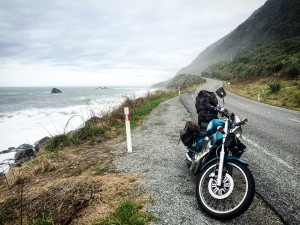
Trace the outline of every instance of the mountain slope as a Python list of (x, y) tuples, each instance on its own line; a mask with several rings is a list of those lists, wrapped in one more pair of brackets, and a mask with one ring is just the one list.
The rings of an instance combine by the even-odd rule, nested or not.
[(152, 88), (159, 88), (176, 89), (181, 88), (181, 89), (190, 87), (192, 86), (201, 84), (206, 82), (206, 80), (199, 76), (197, 76), (189, 74), (182, 74), (175, 76), (175, 77), (164, 82), (161, 82), (153, 85)]
[(243, 51), (266, 45), (272, 42), (294, 37), (300, 35), (300, 0), (268, 0), (262, 7), (257, 10), (243, 23), (230, 33), (205, 49), (190, 65), (180, 70), (177, 74), (189, 73), (196, 74), (200, 74), (200, 72), (208, 66), (223, 61), (229, 61)]

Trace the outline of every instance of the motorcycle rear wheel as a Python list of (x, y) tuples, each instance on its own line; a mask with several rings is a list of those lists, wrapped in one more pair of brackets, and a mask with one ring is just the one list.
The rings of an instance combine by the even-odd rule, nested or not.
[(220, 188), (216, 185), (218, 165), (216, 161), (209, 164), (201, 171), (197, 177), (196, 190), (196, 195), (199, 206), (205, 213), (214, 218), (221, 220), (233, 219), (244, 213), (248, 209), (252, 202), (255, 192), (255, 185), (253, 176), (248, 167), (237, 161), (233, 160), (229, 160), (224, 167), (224, 175), (222, 179), (222, 185)]

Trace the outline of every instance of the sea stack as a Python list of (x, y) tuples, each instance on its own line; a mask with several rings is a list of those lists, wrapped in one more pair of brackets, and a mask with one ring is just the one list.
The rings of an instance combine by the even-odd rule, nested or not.
[(55, 88), (53, 88), (51, 92), (52, 93), (62, 93), (59, 89)]

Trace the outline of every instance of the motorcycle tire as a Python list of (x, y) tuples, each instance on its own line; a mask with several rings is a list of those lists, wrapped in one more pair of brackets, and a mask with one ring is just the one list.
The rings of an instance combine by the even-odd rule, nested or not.
[(232, 219), (241, 215), (248, 209), (252, 202), (255, 194), (255, 184), (253, 176), (248, 167), (240, 162), (235, 160), (228, 160), (223, 170), (222, 187), (217, 187), (217, 170), (218, 166), (217, 162), (211, 162), (198, 174), (196, 186), (196, 195), (199, 206), (205, 213), (214, 218), (220, 220), (225, 220)]

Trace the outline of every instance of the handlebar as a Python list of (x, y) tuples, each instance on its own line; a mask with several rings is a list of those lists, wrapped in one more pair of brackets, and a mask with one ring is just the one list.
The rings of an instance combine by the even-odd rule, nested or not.
[(234, 114), (229, 112), (227, 109), (223, 108), (223, 109), (219, 107), (217, 107), (211, 106), (211, 109), (220, 113), (224, 116), (228, 117), (228, 118), (232, 116), (234, 116)]
[[(228, 118), (230, 118), (234, 117), (234, 113), (230, 112), (225, 108), (223, 108), (211, 106), (211, 109), (218, 112), (222, 114), (222, 116), (224, 116)], [(239, 126), (244, 125), (247, 121), (248, 123), (248, 119), (246, 117), (245, 119), (233, 125), (235, 126)]]
[(247, 121), (248, 123), (248, 119), (246, 117), (245, 119), (233, 125), (238, 126), (244, 125)]

